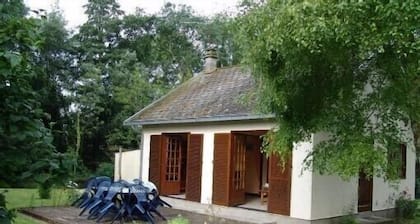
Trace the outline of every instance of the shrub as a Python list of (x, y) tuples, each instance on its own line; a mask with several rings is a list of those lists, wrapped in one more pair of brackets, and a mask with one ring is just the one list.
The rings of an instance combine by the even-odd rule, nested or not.
[(39, 197), (42, 199), (50, 199), (51, 197), (51, 185), (50, 185), (47, 183), (42, 183), (44, 184), (39, 184), (38, 189)]
[(15, 217), (15, 210), (10, 210), (6, 208), (6, 199), (4, 193), (8, 191), (2, 191), (4, 192), (0, 192), (0, 223), (3, 224), (8, 224), (12, 223), (12, 222)]
[(396, 213), (397, 217), (407, 219), (414, 219), (416, 214), (417, 205), (417, 201), (413, 200), (410, 199), (407, 194), (405, 190), (396, 201)]
[(189, 220), (179, 215), (177, 215), (179, 216), (175, 218), (168, 221), (168, 224), (188, 224), (190, 223)]
[(100, 164), (95, 173), (98, 176), (107, 176), (112, 177), (114, 173), (114, 164), (112, 163), (105, 162)]
[(341, 218), (339, 222), (339, 224), (358, 224), (358, 223), (353, 215), (348, 215), (341, 217)]

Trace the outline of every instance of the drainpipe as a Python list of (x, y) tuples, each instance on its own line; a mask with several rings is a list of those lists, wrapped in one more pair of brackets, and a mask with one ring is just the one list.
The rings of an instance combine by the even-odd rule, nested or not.
[(142, 170), (144, 169), (142, 169), (143, 163), (143, 146), (142, 142), (143, 140), (142, 136), (143, 138), (143, 134), (142, 132), (139, 136), (139, 146), (140, 156), (139, 160), (140, 158), (139, 174), (139, 179), (142, 180), (143, 180)]

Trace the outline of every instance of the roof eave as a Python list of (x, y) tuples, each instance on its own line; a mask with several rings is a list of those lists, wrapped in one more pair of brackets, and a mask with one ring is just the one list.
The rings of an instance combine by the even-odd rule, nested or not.
[(125, 121), (124, 120), (124, 125), (127, 126), (136, 126), (151, 125), (172, 124), (179, 124), (196, 123), (201, 122), (199, 123), (212, 122), (234, 121), (253, 120), (258, 120), (273, 119), (275, 115), (271, 114), (269, 115), (263, 115), (241, 116), (229, 116), (211, 117), (197, 118), (173, 120), (149, 120), (151, 121), (134, 120), (128, 121), (130, 118)]

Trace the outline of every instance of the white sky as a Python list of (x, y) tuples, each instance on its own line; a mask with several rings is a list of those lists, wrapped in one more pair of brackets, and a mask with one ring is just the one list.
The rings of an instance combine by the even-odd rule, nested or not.
[[(225, 10), (229, 11), (233, 11), (240, 0), (117, 0), (121, 6), (121, 9), (125, 11), (128, 14), (134, 12), (137, 6), (143, 9), (148, 13), (153, 13), (158, 11), (167, 1), (175, 4), (181, 4), (190, 5), (196, 13), (208, 16)], [(63, 10), (64, 16), (67, 21), (67, 27), (74, 28), (82, 24), (86, 20), (86, 16), (84, 14), (84, 9), (82, 6), (87, 3), (87, 0), (24, 0), (25, 4), (32, 9), (43, 9), (50, 11), (54, 3), (58, 1), (61, 9)]]

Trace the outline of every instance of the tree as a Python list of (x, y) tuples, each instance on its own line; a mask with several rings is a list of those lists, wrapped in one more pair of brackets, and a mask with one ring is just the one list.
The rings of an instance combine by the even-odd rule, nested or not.
[(54, 137), (53, 144), (58, 151), (63, 152), (67, 151), (69, 144), (69, 133), (71, 133), (71, 126), (72, 122), (70, 118), (70, 108), (71, 98), (65, 95), (71, 87), (73, 82), (71, 74), (71, 65), (73, 61), (72, 48), (69, 38), (69, 34), (65, 27), (65, 22), (59, 9), (55, 7), (54, 11), (48, 14), (45, 19), (41, 20), (40, 27), (40, 34), (44, 39), (39, 48), (39, 53), (37, 57), (37, 66), (34, 67), (39, 75), (36, 81), (36, 90), (41, 95), (40, 100), (41, 106), (44, 112), (48, 115), (44, 119), (44, 125), (50, 128)]
[(401, 1), (331, 1), (325, 0), (301, 1), (273, 0), (249, 9), (241, 19), (241, 26), (238, 38), (241, 44), (244, 61), (252, 67), (257, 78), (262, 84), (265, 109), (274, 113), (280, 129), (270, 136), (274, 143), (269, 150), (285, 155), (290, 152), (292, 143), (308, 139), (312, 133), (323, 131), (328, 132), (331, 138), (317, 145), (314, 151), (307, 157), (306, 165), (322, 173), (334, 173), (344, 177), (357, 176), (361, 170), (370, 175), (386, 175), (389, 179), (397, 178), (398, 161), (388, 160), (387, 156), (400, 142), (409, 142), (410, 136), (405, 135), (404, 130), (412, 129), (417, 140), (420, 105), (420, 60), (420, 47), (419, 28), (420, 2), (415, 0)]
[(88, 18), (87, 22), (80, 27), (80, 31), (74, 36), (72, 41), (75, 43), (76, 59), (75, 79), (73, 93), (75, 96), (75, 104), (80, 115), (81, 145), (81, 155), (85, 165), (92, 169), (96, 168), (99, 162), (108, 160), (108, 147), (106, 143), (106, 137), (109, 133), (110, 127), (109, 121), (117, 112), (112, 100), (113, 94), (112, 89), (113, 81), (112, 67), (122, 59), (118, 47), (121, 37), (120, 18), (124, 14), (119, 8), (119, 4), (114, 0), (90, 0), (85, 7)]
[(0, 185), (5, 186), (20, 186), (24, 185), (22, 177), (23, 172), (29, 170), (31, 164), (40, 159), (49, 158), (53, 155), (54, 150), (51, 133), (49, 129), (45, 127), (42, 121), (45, 115), (41, 107), (40, 100), (40, 94), (37, 93), (35, 84), (40, 75), (35, 70), (36, 58), (39, 53), (38, 48), (42, 41), (39, 31), (39, 20), (32, 18), (25, 18), (26, 11), (22, 1), (8, 1), (0, 5), (0, 95), (2, 99), (2, 104), (0, 108), (0, 156), (3, 160), (0, 164)]
[(203, 45), (203, 49), (210, 47), (211, 44), (215, 46), (218, 52), (218, 62), (221, 67), (232, 66), (240, 63), (241, 57), (238, 42), (234, 41), (235, 34), (238, 30), (237, 22), (235, 18), (224, 13), (220, 13), (210, 18), (205, 18), (202, 24), (198, 24), (197, 28), (198, 34), (197, 41), (200, 41)]
[(167, 2), (159, 12), (151, 16), (146, 15), (139, 11), (134, 15), (130, 15), (124, 18), (124, 31), (127, 35), (125, 44), (136, 51), (137, 57), (140, 63), (143, 64), (152, 83), (161, 85), (166, 90), (171, 88), (183, 82), (192, 76), (192, 73), (200, 71), (200, 53), (194, 45), (194, 37), (196, 33), (197, 22), (202, 21), (202, 18), (193, 15), (191, 8), (184, 5), (175, 5)]

